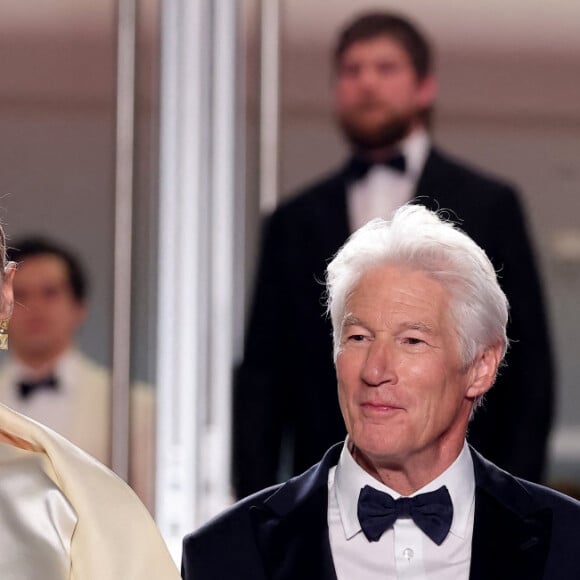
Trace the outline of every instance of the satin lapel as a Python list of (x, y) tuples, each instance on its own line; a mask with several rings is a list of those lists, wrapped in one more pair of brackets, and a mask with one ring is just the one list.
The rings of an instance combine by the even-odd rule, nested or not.
[(512, 580), (542, 580), (550, 543), (552, 511), (538, 505), (516, 479), (501, 471), (472, 451), (476, 477), (475, 511), (470, 580), (488, 580), (496, 578), (508, 578)]
[(442, 192), (445, 193), (448, 191), (448, 184), (445, 188), (445, 177), (440, 170), (441, 166), (441, 161), (438, 153), (433, 149), (431, 149), (427, 158), (424, 168), (417, 185), (413, 202), (423, 205), (432, 211), (436, 211), (441, 209), (440, 204), (438, 200)]
[(432, 211), (445, 210), (449, 218), (462, 224), (468, 218), (473, 217), (477, 218), (477, 208), (470, 202), (466, 203), (465, 186), (458, 177), (461, 173), (456, 166), (434, 148), (432, 148), (428, 156), (417, 186), (413, 202), (423, 205)]
[(262, 506), (253, 508), (251, 514), (257, 541), (264, 565), (265, 576), (270, 580), (337, 580), (331, 553), (327, 520), (327, 481), (329, 465), (335, 463), (341, 447), (340, 445), (332, 449), (325, 457), (322, 463), (299, 478), (292, 480), (284, 486)]
[(342, 246), (351, 233), (348, 214), (347, 194), (348, 180), (343, 170), (332, 179), (320, 193), (318, 200), (319, 203), (311, 209), (317, 212), (316, 222), (323, 231), (328, 245), (326, 250), (332, 252), (328, 255), (332, 256), (340, 246)]
[(290, 515), (284, 518), (273, 517), (266, 512), (256, 510), (251, 514), (256, 526), (257, 542), (263, 557), (266, 576), (269, 580), (336, 580), (330, 548), (327, 520), (327, 504), (325, 491), (320, 489), (295, 511)]

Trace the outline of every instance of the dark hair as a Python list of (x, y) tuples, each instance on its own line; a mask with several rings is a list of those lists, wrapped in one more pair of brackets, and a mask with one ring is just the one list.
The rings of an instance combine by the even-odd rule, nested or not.
[(432, 50), (426, 38), (420, 30), (409, 20), (398, 15), (386, 12), (371, 12), (360, 16), (346, 26), (339, 35), (334, 54), (335, 66), (339, 66), (342, 58), (346, 50), (355, 43), (362, 41), (374, 39), (380, 36), (387, 36), (399, 43), (409, 56), (418, 78), (423, 79), (432, 72)]
[(40, 256), (44, 255), (57, 257), (64, 262), (67, 270), (69, 285), (77, 302), (84, 302), (87, 295), (87, 279), (78, 259), (72, 252), (54, 242), (41, 238), (26, 238), (14, 242), (7, 250), (7, 255), (9, 260), (19, 263), (30, 257)]

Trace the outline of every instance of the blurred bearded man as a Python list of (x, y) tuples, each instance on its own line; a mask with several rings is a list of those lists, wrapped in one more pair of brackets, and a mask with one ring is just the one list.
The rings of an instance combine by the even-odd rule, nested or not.
[(322, 281), (327, 263), (352, 232), (378, 216), (387, 220), (401, 205), (412, 201), (433, 210), (444, 209), (460, 222), (462, 229), (484, 249), (501, 275), (500, 283), (512, 306), (508, 332), (513, 340), (505, 369), (469, 428), (468, 441), (493, 462), (517, 475), (536, 482), (541, 481), (552, 414), (552, 360), (540, 282), (519, 196), (511, 186), (453, 160), (435, 146), (428, 128), (437, 90), (429, 44), (415, 25), (398, 15), (382, 12), (363, 15), (347, 25), (339, 36), (334, 55), (334, 108), (336, 119), (352, 149), (352, 156), (339, 170), (281, 205), (267, 221), (242, 366), (238, 371), (234, 396), (234, 459), (236, 493), (241, 497), (279, 481), (283, 441), (291, 457), (290, 471), (297, 474), (313, 464), (333, 442), (346, 435), (336, 399), (330, 322), (324, 317)]

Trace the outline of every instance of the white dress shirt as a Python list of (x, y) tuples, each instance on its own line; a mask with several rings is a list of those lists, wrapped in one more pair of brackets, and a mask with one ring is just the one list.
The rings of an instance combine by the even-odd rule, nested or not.
[(348, 439), (344, 446), (337, 466), (329, 471), (328, 519), (331, 550), (338, 580), (384, 580), (391, 578), (410, 580), (468, 580), (471, 560), (471, 546), (473, 531), (475, 495), (475, 481), (472, 458), (466, 443), (456, 461), (437, 478), (412, 495), (433, 491), (445, 485), (449, 492), (453, 506), (453, 519), (449, 534), (439, 547), (410, 519), (402, 517), (375, 542), (369, 542), (361, 529), (357, 514), (357, 506), (360, 490), (366, 485), (387, 493), (396, 499), (402, 496), (371, 476), (356, 463), (347, 447)]
[(61, 490), (47, 474), (47, 458), (42, 454), (8, 444), (0, 439), (0, 577), (4, 579), (33, 580), (68, 580), (71, 566), (70, 552), (73, 534), (78, 522), (77, 515)]
[(379, 217), (389, 220), (394, 211), (407, 202), (413, 197), (417, 183), (423, 169), (430, 147), (430, 139), (425, 129), (417, 129), (401, 143), (399, 148), (406, 160), (406, 172), (402, 173), (394, 169), (381, 165), (373, 166), (364, 178), (352, 184), (347, 193), (348, 211), (351, 231), (358, 229), (371, 219)]

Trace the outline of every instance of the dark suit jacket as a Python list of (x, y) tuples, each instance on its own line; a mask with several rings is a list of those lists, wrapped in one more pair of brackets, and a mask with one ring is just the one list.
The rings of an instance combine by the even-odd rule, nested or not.
[[(329, 468), (337, 463), (342, 445), (337, 445), (328, 452), (321, 462), (303, 474), (282, 485), (262, 491), (242, 501), (184, 540), (182, 573), (185, 580), (337, 580), (331, 554), (327, 521), (327, 481)], [(580, 535), (580, 502), (549, 489), (515, 478), (486, 460), (472, 449), (476, 481), (474, 526), (470, 580), (574, 580), (580, 577), (580, 551), (577, 546)]]
[[(336, 380), (332, 357), (331, 325), (324, 315), (323, 286), (326, 265), (350, 234), (347, 213), (348, 174), (344, 168), (280, 207), (267, 222), (252, 309), (246, 339), (244, 360), (237, 375), (234, 392), (234, 468), (236, 488), (239, 498), (278, 482), (281, 440), (288, 441), (291, 452), (290, 471), (298, 474), (316, 462), (333, 442), (344, 438), (345, 432), (336, 394)], [(431, 150), (418, 185), (415, 200), (431, 209), (444, 209), (486, 252), (499, 272), (500, 283), (511, 304), (508, 336), (513, 342), (497, 383), (488, 394), (485, 407), (479, 410), (470, 426), (469, 441), (489, 459), (518, 476), (537, 482), (541, 477), (552, 414), (552, 363), (540, 284), (518, 197), (512, 188), (456, 163), (436, 150)]]

